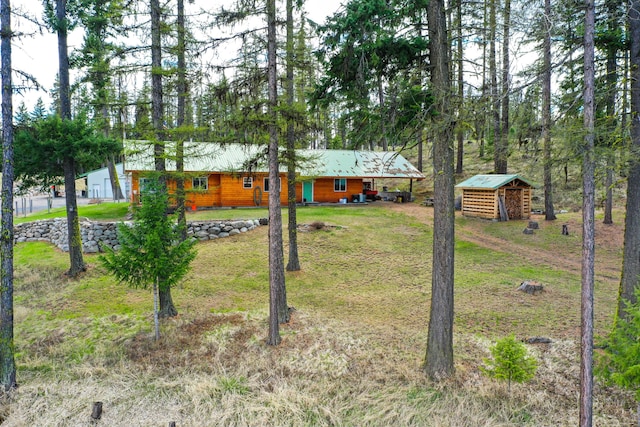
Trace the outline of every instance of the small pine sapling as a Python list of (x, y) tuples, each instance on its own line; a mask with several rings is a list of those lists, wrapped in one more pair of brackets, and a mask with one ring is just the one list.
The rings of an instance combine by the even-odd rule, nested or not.
[(527, 349), (523, 343), (516, 341), (513, 334), (498, 341), (491, 348), (492, 359), (484, 359), (485, 367), (481, 368), (482, 372), (490, 377), (502, 380), (507, 380), (508, 384), (508, 391), (510, 394), (510, 387), (512, 382), (522, 383), (533, 378), (537, 369), (537, 362), (535, 358), (529, 355)]
[(625, 389), (634, 391), (637, 404), (637, 425), (640, 427), (640, 287), (636, 292), (636, 303), (632, 304), (627, 301), (625, 311), (626, 317), (617, 317), (615, 326), (606, 339), (602, 351), (597, 359), (596, 372), (606, 383), (615, 384)]
[(169, 287), (179, 282), (188, 271), (191, 261), (195, 258), (194, 239), (182, 240), (179, 225), (166, 215), (168, 204), (168, 195), (165, 187), (152, 180), (143, 193), (142, 204), (134, 213), (134, 221), (130, 226), (123, 223), (118, 225), (118, 238), (121, 247), (118, 251), (105, 247), (105, 253), (100, 259), (107, 271), (120, 281), (137, 288), (152, 288), (154, 299), (154, 313), (155, 339), (159, 340), (158, 301), (158, 292), (162, 286)]

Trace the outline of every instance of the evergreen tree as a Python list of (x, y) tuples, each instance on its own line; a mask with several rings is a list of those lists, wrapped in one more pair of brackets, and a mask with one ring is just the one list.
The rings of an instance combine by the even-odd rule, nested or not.
[[(371, 0), (351, 0), (343, 11), (332, 16), (322, 28), (322, 48), (316, 53), (324, 65), (324, 75), (317, 84), (312, 97), (314, 103), (325, 107), (331, 104), (339, 105), (344, 112), (342, 118), (345, 122), (345, 136), (350, 148), (373, 148), (378, 145), (385, 149), (387, 142), (395, 130), (387, 126), (392, 122), (385, 90), (393, 86), (396, 77), (401, 78), (404, 73), (414, 70), (422, 58), (422, 53), (426, 48), (426, 40), (419, 34), (405, 30), (409, 20), (417, 15), (416, 11), (423, 10), (426, 4), (422, 1), (414, 2)], [(421, 105), (425, 111), (429, 106)], [(372, 101), (377, 98), (377, 105)]]
[(159, 340), (159, 293), (163, 287), (170, 287), (178, 283), (188, 271), (190, 263), (195, 257), (194, 245), (196, 241), (192, 239), (182, 240), (180, 226), (176, 225), (166, 213), (168, 208), (168, 197), (165, 186), (160, 186), (156, 180), (152, 180), (142, 195), (143, 203), (135, 210), (133, 225), (122, 223), (118, 225), (118, 239), (121, 248), (117, 251), (107, 247), (103, 248), (106, 252), (100, 259), (104, 266), (116, 279), (133, 287), (153, 290), (155, 339)]
[(509, 394), (511, 389), (511, 383), (515, 382), (519, 383), (527, 381), (534, 377), (537, 367), (537, 361), (532, 357), (528, 355), (526, 347), (521, 343), (515, 340), (515, 336), (511, 335), (495, 342), (497, 343), (490, 348), (492, 359), (484, 359), (485, 367), (481, 368), (484, 373), (493, 378), (503, 380), (507, 380)]
[[(122, 0), (82, 0), (79, 18), (85, 30), (85, 35), (82, 47), (75, 61), (77, 67), (87, 67), (86, 81), (91, 83), (92, 89), (91, 100), (87, 105), (92, 105), (94, 117), (104, 135), (109, 138), (111, 131), (111, 118), (110, 107), (113, 101), (111, 78), (113, 73), (110, 61), (118, 47), (108, 40), (113, 34), (115, 26), (119, 25), (122, 21), (123, 7)], [(105, 160), (109, 174), (113, 197), (117, 200), (124, 198), (116, 169), (116, 156), (112, 155)]]
[(640, 332), (640, 289), (636, 289), (634, 304), (624, 300), (625, 308), (625, 318), (618, 317), (612, 330), (604, 342), (603, 350), (600, 354), (596, 368), (596, 373), (603, 378), (606, 382), (615, 384), (621, 387), (635, 392), (635, 399), (638, 404), (636, 417), (640, 426), (640, 343), (638, 339)]
[(43, 189), (58, 183), (64, 159), (71, 157), (77, 167), (87, 170), (96, 169), (104, 157), (120, 152), (122, 147), (119, 142), (105, 137), (92, 126), (83, 115), (69, 120), (63, 120), (59, 115), (51, 115), (41, 119), (33, 120), (18, 126), (15, 137), (15, 175), (22, 181), (22, 185), (27, 188), (34, 186)]

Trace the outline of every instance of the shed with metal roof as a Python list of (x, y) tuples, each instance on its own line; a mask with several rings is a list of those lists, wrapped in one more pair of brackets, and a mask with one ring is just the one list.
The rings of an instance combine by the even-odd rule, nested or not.
[(502, 220), (517, 219), (529, 219), (531, 215), (532, 194), (535, 187), (533, 183), (517, 174), (488, 174), (484, 175), (476, 175), (456, 185), (456, 188), (462, 189), (462, 201), (461, 208), (463, 216)]

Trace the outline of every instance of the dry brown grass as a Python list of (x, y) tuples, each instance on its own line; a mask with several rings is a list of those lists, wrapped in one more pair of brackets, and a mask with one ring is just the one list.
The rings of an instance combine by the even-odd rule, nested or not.
[[(552, 426), (577, 424), (579, 279), (568, 265), (562, 268), (465, 243), (463, 233), (457, 255), (455, 350), (456, 376), (441, 384), (427, 381), (421, 369), (425, 349), (430, 291), (430, 222), (396, 210), (402, 205), (384, 204), (348, 210), (302, 210), (302, 223), (324, 222), (322, 231), (299, 234), (303, 271), (287, 275), (289, 303), (297, 308), (290, 323), (282, 326), (283, 343), (275, 349), (265, 345), (267, 322), (266, 226), (252, 233), (200, 244), (194, 266), (186, 282), (172, 292), (181, 315), (163, 322), (161, 341), (152, 341), (149, 291), (126, 289), (103, 276), (96, 264), (81, 281), (68, 281), (57, 273), (64, 269), (49, 266), (34, 276), (20, 271), (16, 312), (20, 387), (9, 400), (0, 402), (3, 426), (89, 426), (93, 401), (104, 401), (104, 413), (97, 425), (122, 426), (160, 426), (176, 420), (178, 426), (397, 426)], [(489, 357), (490, 339), (515, 331), (518, 337), (545, 335), (554, 342), (529, 346), (541, 365), (533, 382), (514, 386), (509, 396), (504, 385), (481, 375), (482, 358)], [(597, 385), (594, 401), (594, 425), (623, 426), (633, 423), (633, 403), (630, 394)], [(549, 291), (534, 297), (515, 292), (517, 277), (525, 272), (555, 283)], [(602, 328), (615, 303), (615, 282), (603, 281), (598, 286), (596, 300)], [(517, 247), (517, 239), (491, 230), (491, 223), (466, 225), (489, 239), (501, 238)], [(67, 259), (62, 255), (49, 263), (63, 265)]]
[[(331, 426), (335, 425), (404, 426), (506, 426), (529, 425), (542, 426), (575, 425), (577, 421), (577, 347), (573, 341), (557, 341), (550, 345), (532, 348), (541, 364), (534, 382), (513, 387), (511, 395), (507, 395), (506, 386), (479, 375), (479, 359), (488, 356), (489, 341), (471, 335), (455, 334), (455, 346), (458, 357), (456, 376), (443, 384), (428, 383), (420, 369), (425, 337), (423, 332), (412, 334), (402, 330), (394, 334), (374, 328), (356, 330), (342, 322), (295, 312), (291, 323), (283, 327), (284, 342), (278, 348), (268, 348), (264, 343), (265, 313), (209, 314), (190, 319), (175, 319), (166, 324), (162, 341), (154, 344), (149, 334), (135, 336), (125, 344), (126, 353), (118, 364), (107, 366), (74, 366), (65, 373), (39, 376), (33, 373), (3, 409), (9, 415), (2, 426), (72, 426), (89, 425), (92, 402), (104, 402), (104, 413), (99, 425), (120, 426), (143, 426), (166, 425), (172, 420), (183, 426), (227, 425), (288, 425)], [(622, 404), (628, 397), (615, 390), (596, 390), (595, 425), (624, 426), (633, 418)]]

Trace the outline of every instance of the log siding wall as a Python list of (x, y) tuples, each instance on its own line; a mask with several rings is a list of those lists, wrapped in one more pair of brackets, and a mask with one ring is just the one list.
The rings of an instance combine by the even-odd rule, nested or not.
[[(186, 203), (187, 208), (234, 207), (252, 207), (257, 205), (253, 199), (261, 194), (260, 206), (268, 206), (268, 193), (264, 191), (264, 179), (268, 176), (266, 173), (254, 174), (252, 188), (243, 188), (243, 174), (198, 173), (190, 173), (189, 177), (185, 179)], [(135, 171), (131, 173), (132, 184), (132, 203), (139, 203), (139, 191), (140, 173)], [(193, 189), (191, 177), (203, 177), (208, 176), (208, 186), (206, 190)], [(285, 174), (281, 174), (281, 187), (280, 199), (282, 205), (286, 205), (288, 201), (287, 179)], [(170, 178), (167, 183), (170, 196), (175, 194), (176, 184), (175, 180)], [(302, 183), (296, 183), (296, 199), (299, 203), (302, 199)]]
[(314, 201), (321, 203), (338, 203), (340, 199), (347, 198), (350, 202), (353, 194), (359, 194), (363, 192), (363, 178), (346, 178), (346, 191), (342, 192), (336, 192), (334, 189), (334, 178), (319, 178), (314, 181)]

